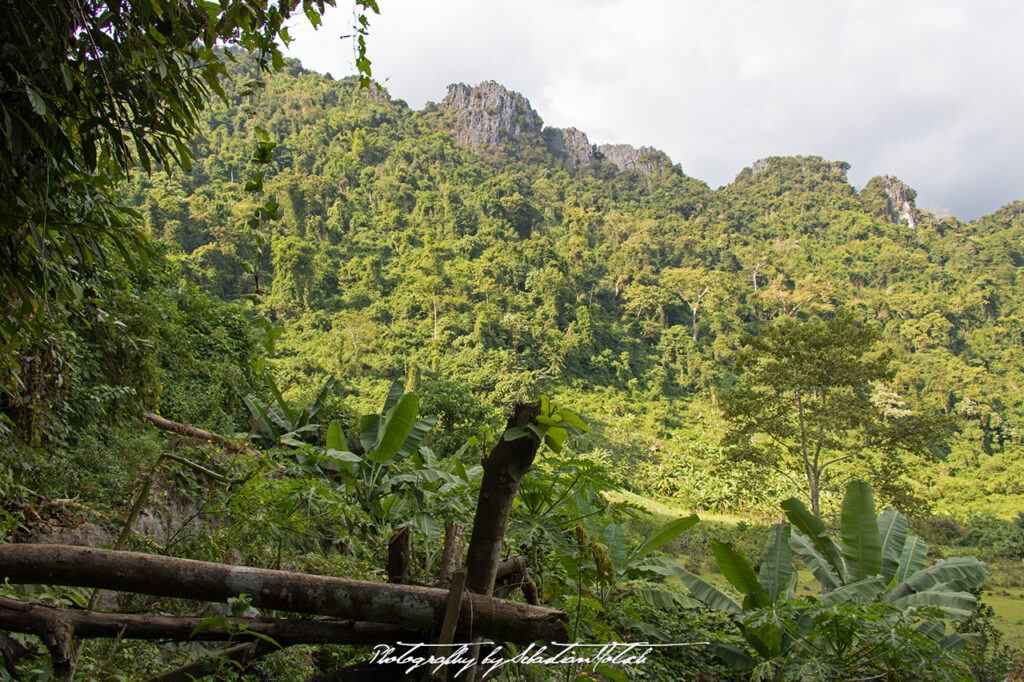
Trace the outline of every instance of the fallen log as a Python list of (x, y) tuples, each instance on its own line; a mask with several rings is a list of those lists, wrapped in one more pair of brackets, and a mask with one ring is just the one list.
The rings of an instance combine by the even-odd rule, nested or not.
[[(418, 630), (437, 630), (441, 625), (448, 601), (448, 590), (379, 583), (227, 565), (139, 553), (57, 545), (0, 545), (0, 579), (16, 584), (48, 584), (97, 588), (195, 600), (224, 602), (240, 594), (250, 595), (254, 606), (279, 610), (396, 625)], [(469, 636), (481, 636), (501, 641), (528, 643), (536, 640), (557, 641), (565, 637), (565, 612), (466, 593), (459, 615), (457, 632)]]
[(393, 625), (345, 620), (282, 618), (226, 618), (229, 628), (203, 624), (203, 618), (109, 613), (85, 610), (59, 608), (0, 597), (0, 629), (43, 636), (56, 622), (69, 626), (76, 638), (117, 638), (151, 640), (197, 641), (244, 641), (269, 637), (282, 646), (329, 643), (365, 645), (384, 642), (415, 641), (426, 634), (422, 631)]
[(188, 425), (163, 418), (152, 413), (142, 412), (142, 419), (149, 422), (163, 430), (175, 433), (186, 437), (218, 444), (227, 449), (237, 453), (259, 454), (256, 450), (237, 443), (223, 436)]

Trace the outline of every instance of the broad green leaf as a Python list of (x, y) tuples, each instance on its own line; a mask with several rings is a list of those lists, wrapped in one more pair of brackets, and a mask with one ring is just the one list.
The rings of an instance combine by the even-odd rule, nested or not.
[(327, 457), (340, 462), (344, 462), (359, 463), (363, 462), (363, 458), (356, 454), (349, 451), (332, 449), (328, 449), (325, 454)]
[(709, 542), (716, 559), (719, 568), (728, 581), (742, 594), (751, 596), (757, 607), (770, 606), (772, 602), (764, 588), (758, 580), (753, 568), (747, 559), (729, 543), (722, 542), (714, 539)]
[(616, 523), (610, 523), (605, 528), (602, 536), (613, 564), (618, 571), (622, 571), (625, 565), (626, 551), (625, 536), (622, 526)]
[(405, 393), (404, 387), (401, 383), (396, 381), (391, 384), (382, 409), (382, 413), (386, 413), (396, 405)]
[(733, 615), (739, 615), (743, 612), (741, 606), (725, 594), (702, 579), (678, 565), (673, 573), (692, 593), (694, 597), (711, 608)]
[(931, 620), (923, 622), (917, 627), (918, 631), (937, 642), (941, 640), (945, 634), (946, 630), (946, 625), (942, 622)]
[(978, 599), (971, 594), (966, 592), (927, 590), (922, 592), (911, 594), (899, 599), (894, 603), (902, 608), (915, 607), (932, 607), (940, 609), (952, 620), (965, 620), (973, 612)]
[(590, 432), (589, 428), (585, 422), (575, 413), (567, 409), (562, 409), (561, 412), (562, 418), (564, 422), (586, 433)]
[(956, 557), (940, 561), (911, 575), (906, 581), (898, 584), (885, 594), (886, 601), (897, 604), (908, 595), (938, 588), (954, 591), (967, 590), (976, 587), (989, 577), (990, 573), (985, 565), (973, 557)]
[(826, 561), (832, 573), (839, 578), (840, 582), (844, 580), (844, 571), (843, 560), (839, 550), (827, 535), (827, 530), (823, 522), (812, 514), (803, 503), (795, 498), (789, 498), (780, 505), (793, 526), (802, 533), (815, 549), (817, 553)]
[(678, 592), (661, 588), (640, 588), (634, 591), (643, 600), (650, 605), (660, 609), (693, 608), (702, 606), (701, 602)]
[(690, 516), (681, 518), (668, 522), (649, 536), (631, 553), (626, 563), (629, 564), (666, 544), (699, 522), (699, 517), (695, 514)]
[(927, 550), (927, 545), (922, 539), (915, 535), (911, 535), (906, 540), (900, 557), (899, 564), (895, 578), (897, 584), (903, 583), (913, 575), (923, 568), (925, 561)]
[(720, 642), (711, 642), (709, 648), (727, 664), (734, 668), (742, 670), (751, 670), (755, 668), (757, 664), (754, 658), (744, 650), (732, 645)]
[(758, 578), (768, 595), (770, 602), (774, 603), (785, 596), (792, 578), (795, 574), (789, 547), (791, 528), (789, 524), (780, 523), (772, 525), (766, 549), (759, 573)]
[(790, 546), (802, 559), (805, 564), (809, 567), (816, 578), (826, 591), (833, 590), (841, 584), (828, 561), (821, 555), (813, 544), (802, 533), (792, 531), (790, 539)]
[(348, 444), (338, 420), (332, 420), (329, 425), (326, 436), (326, 446), (328, 450), (345, 451), (349, 450)]
[(359, 437), (360, 443), (365, 453), (371, 452), (374, 448), (379, 438), (380, 427), (381, 419), (380, 415), (372, 414), (370, 415), (364, 415), (360, 420), (360, 433)]
[(403, 443), (399, 451), (399, 455), (406, 458), (419, 450), (419, 445), (426, 435), (436, 424), (438, 420), (436, 416), (428, 416), (415, 422), (408, 436)]
[(890, 509), (883, 512), (878, 520), (880, 538), (882, 545), (882, 575), (888, 583), (893, 579), (899, 569), (902, 552), (906, 542), (908, 526), (906, 517), (901, 513), (895, 510)]
[(856, 602), (870, 602), (882, 594), (886, 586), (886, 581), (880, 576), (876, 576), (847, 584), (837, 588), (821, 596), (820, 600), (822, 604), (836, 604), (849, 601)]
[(439, 525), (432, 515), (425, 512), (417, 512), (413, 519), (413, 526), (416, 531), (425, 536), (431, 543), (437, 540), (442, 536), (442, 531)]
[(371, 451), (367, 453), (367, 458), (376, 463), (382, 463), (395, 457), (410, 434), (415, 424), (419, 401), (418, 396), (412, 393), (407, 393), (386, 413), (380, 424), (378, 432), (378, 440)]
[(853, 481), (848, 484), (842, 507), (841, 520), (842, 548), (845, 571), (845, 582), (852, 583), (881, 574), (882, 562), (882, 549), (872, 490), (868, 483), (861, 481)]
[(942, 638), (939, 643), (941, 648), (948, 653), (954, 653), (964, 648), (967, 643), (964, 636), (966, 633), (953, 633)]
[(554, 426), (547, 429), (544, 436), (544, 441), (548, 448), (552, 450), (556, 454), (561, 452), (564, 440), (567, 436), (567, 430), (559, 426)]

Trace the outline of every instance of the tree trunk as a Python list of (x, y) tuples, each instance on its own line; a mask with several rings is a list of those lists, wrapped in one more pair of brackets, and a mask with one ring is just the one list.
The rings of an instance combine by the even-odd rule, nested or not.
[[(513, 440), (500, 440), (483, 463), (484, 472), (467, 557), (467, 588), (476, 594), (490, 595), (493, 591), (508, 518), (514, 497), (523, 478), (529, 470), (539, 446), (539, 442), (532, 433)], [(540, 412), (540, 403), (518, 404), (506, 428), (521, 428), (535, 421)]]
[[(57, 545), (0, 545), (0, 580), (6, 579), (13, 584), (49, 584), (119, 590), (159, 596), (222, 602), (243, 593), (251, 596), (255, 607), (399, 625), (413, 629), (432, 630), (441, 625), (449, 592), (441, 589), (386, 584), (219, 564), (146, 554)], [(556, 641), (565, 636), (562, 624), (567, 618), (566, 613), (467, 593), (460, 613), (459, 632), (520, 643), (538, 640)], [(489, 577), (493, 586), (494, 568)]]

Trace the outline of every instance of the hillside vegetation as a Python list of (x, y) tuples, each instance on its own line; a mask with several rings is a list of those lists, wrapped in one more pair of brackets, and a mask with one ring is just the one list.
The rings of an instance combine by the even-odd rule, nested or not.
[[(989, 511), (1009, 518), (1021, 510), (1024, 331), (1021, 272), (1024, 205), (1017, 203), (969, 224), (913, 209), (913, 191), (891, 178), (874, 178), (859, 192), (846, 181), (846, 164), (808, 156), (765, 159), (742, 171), (732, 184), (713, 191), (652, 150), (641, 170), (623, 170), (600, 155), (578, 168), (550, 150), (536, 115), (522, 97), (503, 90), (496, 118), (498, 144), (457, 145), (452, 131), (466, 131), (465, 119), (451, 101), (416, 111), (384, 94), (303, 71), (294, 62), (251, 98), (230, 91), (230, 103), (215, 103), (205, 116), (192, 173), (138, 175), (128, 195), (154, 236), (177, 246), (181, 276), (224, 301), (259, 296), (258, 309), (283, 329), (271, 357), (278, 383), (289, 396), (309, 396), (328, 375), (365, 402), (392, 379), (424, 392), (428, 407), (443, 414), (445, 455), (516, 400), (545, 391), (565, 398), (602, 428), (590, 446), (608, 450), (629, 488), (677, 497), (693, 506), (719, 509), (774, 508), (776, 500), (799, 491), (779, 478), (770, 497), (760, 487), (764, 472), (721, 458), (717, 397), (737, 381), (733, 361), (744, 337), (781, 318), (802, 320), (846, 311), (881, 333), (871, 352), (891, 354), (891, 377), (873, 386), (875, 403), (949, 420), (928, 451), (906, 456), (896, 473), (909, 500), (944, 514)], [(270, 164), (253, 166), (251, 150), (264, 137), (276, 143)], [(271, 199), (280, 219), (252, 226), (250, 213)], [(833, 474), (832, 496), (851, 473), (875, 478), (880, 472), (847, 467)], [(260, 192), (245, 191), (255, 169), (264, 173)], [(499, 117), (508, 108), (529, 122), (504, 121)]]
[[(470, 523), (481, 484), (481, 460), (499, 443), (529, 437), (542, 448), (518, 492), (503, 540), (507, 553), (522, 553), (540, 604), (568, 612), (571, 638), (588, 641), (716, 642), (664, 653), (641, 674), (660, 679), (821, 679), (895, 675), (903, 679), (997, 679), (1019, 653), (1004, 647), (980, 588), (1001, 588), (999, 621), (1020, 645), (1020, 567), (1024, 554), (1024, 201), (969, 223), (915, 209), (913, 190), (890, 176), (874, 178), (859, 190), (848, 183), (846, 163), (810, 156), (756, 160), (728, 185), (713, 190), (656, 149), (590, 144), (582, 131), (547, 129), (525, 98), (494, 83), (451, 87), (448, 97), (417, 112), (378, 89), (305, 71), (289, 60), (274, 74), (237, 52), (228, 65), (224, 96), (203, 108), (191, 154), (118, 176), (109, 198), (139, 251), (106, 237), (43, 265), (26, 298), (5, 297), (0, 396), (2, 540), (78, 542), (205, 560), (380, 581), (391, 534), (408, 525), (413, 537), (408, 581), (432, 582), (441, 559), (445, 523)], [(150, 675), (196, 657), (190, 644), (87, 643), (78, 661), (83, 676)], [(263, 679), (297, 680), (367, 658), (365, 647), (295, 646), (258, 664)], [(79, 591), (7, 586), (5, 594), (57, 604), (96, 605)], [(118, 608), (195, 615), (194, 602), (135, 597)], [(512, 405), (537, 399), (541, 420), (502, 434)], [(207, 440), (154, 429), (160, 417), (211, 432)], [(544, 679), (545, 671), (516, 667), (507, 679)], [(58, 296), (47, 287), (46, 268), (65, 273)], [(635, 679), (642, 673), (604, 670), (611, 679)], [(19, 328), (21, 311), (41, 321)], [(801, 631), (779, 629), (775, 614)]]

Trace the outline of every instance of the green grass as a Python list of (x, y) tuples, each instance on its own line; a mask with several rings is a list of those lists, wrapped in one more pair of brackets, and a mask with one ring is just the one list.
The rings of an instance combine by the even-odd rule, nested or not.
[(1002, 588), (996, 587), (985, 590), (982, 595), (982, 601), (992, 607), (996, 613), (995, 624), (1006, 636), (1005, 643), (1013, 647), (1024, 650), (1024, 588)]
[[(649, 512), (661, 523), (694, 513), (692, 510), (674, 504), (669, 500), (657, 500), (626, 491), (605, 492), (606, 497), (613, 502), (623, 502), (632, 504), (642, 508)], [(704, 512), (697, 512), (702, 521), (713, 521), (730, 525), (736, 525), (742, 522), (748, 523), (753, 520), (746, 517)]]

